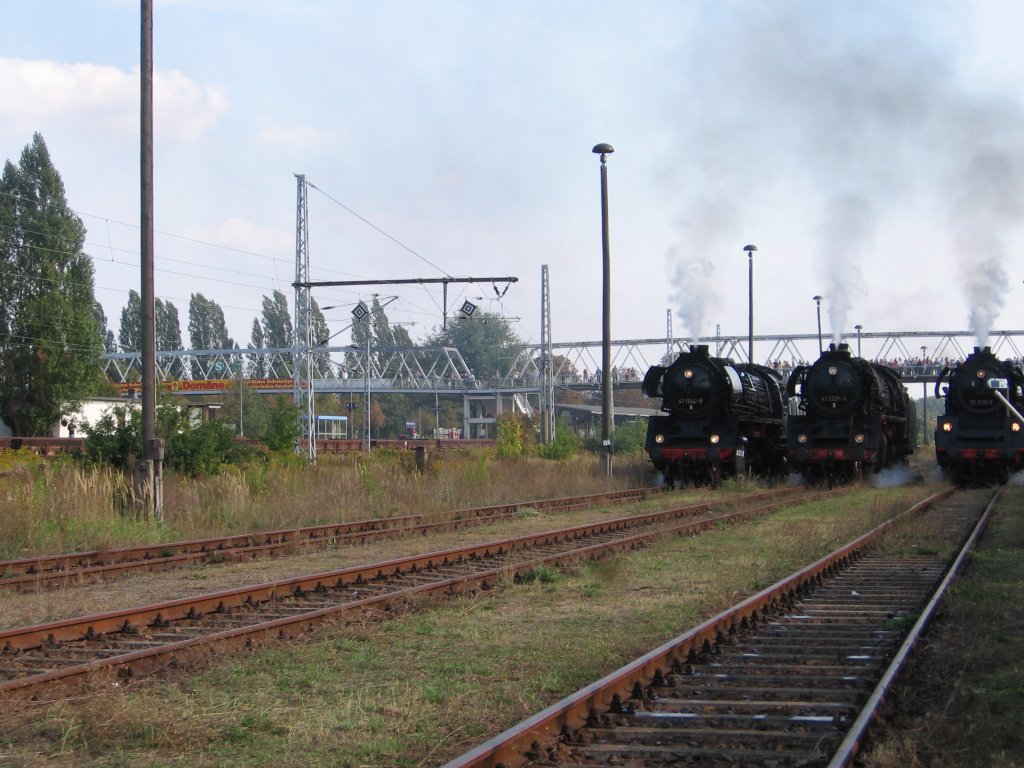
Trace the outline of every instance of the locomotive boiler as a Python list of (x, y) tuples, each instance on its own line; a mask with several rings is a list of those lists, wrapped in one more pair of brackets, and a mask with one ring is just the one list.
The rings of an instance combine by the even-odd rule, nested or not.
[(788, 455), (790, 466), (810, 481), (832, 484), (852, 480), (869, 471), (877, 472), (886, 467), (905, 462), (916, 446), (916, 409), (904, 387), (899, 373), (889, 367), (852, 356), (848, 344), (830, 345), (813, 365), (796, 367), (788, 380), (786, 394), (796, 398), (796, 407), (787, 420)]
[(730, 359), (711, 357), (705, 344), (682, 353), (668, 366), (651, 366), (643, 380), (643, 393), (650, 398), (661, 398), (663, 415), (652, 416), (649, 421), (645, 449), (653, 464), (670, 488), (679, 484), (716, 485), (726, 476), (748, 474), (767, 475), (785, 475), (785, 399), (779, 374), (767, 367), (753, 364), (736, 364)]
[(935, 386), (935, 397), (945, 397), (944, 414), (937, 418), (935, 436), (936, 459), (940, 467), (957, 483), (967, 485), (988, 482), (1006, 482), (1010, 473), (1024, 469), (1024, 418), (1020, 415), (1024, 408), (1024, 374), (1022, 367), (1007, 360), (999, 361), (989, 347), (975, 347), (972, 354), (954, 368), (943, 367)]

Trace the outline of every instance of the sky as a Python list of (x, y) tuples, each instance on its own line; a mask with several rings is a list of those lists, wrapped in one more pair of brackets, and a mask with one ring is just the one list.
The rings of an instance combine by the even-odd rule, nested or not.
[[(449, 314), (466, 300), (507, 318), (524, 341), (541, 341), (541, 265), (549, 266), (553, 341), (595, 341), (601, 339), (602, 261), (599, 143), (607, 142), (613, 339), (664, 338), (669, 310), (676, 339), (716, 334), (746, 337), (748, 314), (748, 244), (753, 244), (755, 333), (815, 333), (817, 294), (826, 335), (876, 331), (987, 331), (1024, 329), (1024, 261), (1019, 248), (1024, 203), (1024, 51), (1019, 43), (1024, 7), (1013, 0), (523, 0), (504, 4), (483, 0), (155, 0), (155, 293), (178, 306), (186, 348), (189, 298), (196, 291), (223, 306), (231, 335), (245, 347), (264, 295), (291, 289), (295, 276), (297, 173), (307, 177), (310, 274), (313, 281), (512, 276), (519, 282), (449, 286)], [(16, 162), (36, 131), (43, 135), (72, 206), (88, 229), (85, 250), (95, 264), (96, 293), (115, 332), (130, 289), (140, 290), (139, 115), (140, 3), (117, 0), (0, 0), (5, 39), (0, 64), (0, 159)], [(441, 325), (441, 286), (313, 289), (339, 342), (357, 301), (396, 296), (387, 313), (418, 341)]]

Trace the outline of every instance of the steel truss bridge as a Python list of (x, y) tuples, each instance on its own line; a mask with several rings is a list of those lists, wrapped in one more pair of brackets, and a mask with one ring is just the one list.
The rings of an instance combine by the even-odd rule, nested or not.
[[(297, 348), (157, 351), (157, 379), (166, 390), (189, 395), (222, 395), (243, 379), (247, 389), (271, 393), (293, 393), (296, 371), (309, 393), (348, 395), (420, 394), (463, 397), (466, 435), (474, 425), (491, 423), (505, 410), (518, 410), (532, 415), (535, 407), (552, 414), (557, 401), (555, 389), (598, 391), (601, 386), (601, 341), (522, 345), (498, 371), (472, 371), (456, 347), (386, 347), (358, 348), (351, 346)], [(945, 362), (963, 359), (975, 346), (974, 334), (967, 331), (904, 331), (900, 332), (862, 332), (844, 337), (855, 355), (890, 363), (901, 372), (906, 383), (934, 383)], [(637, 388), (650, 365), (663, 363), (688, 347), (692, 341), (668, 337), (611, 341), (612, 388)], [(794, 365), (817, 359), (820, 339), (817, 334), (754, 335), (755, 361), (785, 372)], [(141, 354), (134, 352), (104, 354), (105, 375), (124, 394), (140, 387)], [(988, 344), (999, 358), (1024, 359), (1024, 330), (991, 331)], [(708, 345), (715, 356), (747, 360), (747, 336), (701, 336), (697, 343)]]

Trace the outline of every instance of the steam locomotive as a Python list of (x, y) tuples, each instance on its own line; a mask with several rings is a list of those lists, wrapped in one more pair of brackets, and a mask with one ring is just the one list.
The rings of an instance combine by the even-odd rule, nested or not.
[(753, 364), (735, 364), (729, 359), (711, 357), (705, 344), (681, 353), (670, 366), (652, 366), (645, 376), (641, 389), (648, 398), (662, 398), (661, 410), (666, 414), (649, 418), (645, 449), (655, 467), (670, 488), (678, 484), (717, 485), (723, 478), (748, 472), (760, 475), (783, 475), (785, 471), (785, 402), (780, 376), (770, 368)]
[[(999, 361), (993, 354), (990, 347), (975, 347), (973, 353), (953, 369), (943, 368), (936, 383), (935, 397), (945, 397), (945, 412), (937, 419), (935, 435), (936, 456), (939, 466), (957, 482), (963, 484), (997, 481), (1006, 482), (1010, 472), (1024, 470), (1024, 418), (1021, 414), (1024, 409), (1024, 372), (1020, 366), (1007, 361)], [(939, 390), (948, 375), (948, 384), (943, 392)]]
[(877, 472), (886, 467), (905, 462), (916, 446), (916, 409), (902, 383), (900, 374), (889, 367), (852, 356), (848, 344), (831, 345), (812, 365), (795, 367), (786, 385), (786, 396), (799, 398), (787, 421), (788, 458), (790, 466), (812, 482), (832, 484), (850, 481), (869, 471)]

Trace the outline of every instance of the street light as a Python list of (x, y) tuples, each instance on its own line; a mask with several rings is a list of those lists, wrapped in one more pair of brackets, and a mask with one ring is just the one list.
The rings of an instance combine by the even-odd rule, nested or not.
[(821, 301), (825, 298), (820, 295), (814, 295), (813, 299), (816, 303), (817, 324), (819, 351), (819, 355), (821, 355), (823, 351), (822, 339), (821, 316), (820, 311)]
[(602, 295), (602, 457), (606, 476), (612, 475), (611, 439), (611, 426), (613, 418), (611, 400), (611, 362), (610, 339), (611, 334), (610, 309), (610, 252), (606, 156), (614, 152), (613, 147), (605, 142), (594, 146), (592, 152), (600, 155), (600, 179), (601, 197), (603, 272)]
[(861, 334), (863, 327), (860, 323), (854, 326), (857, 333), (857, 356), (860, 357), (862, 356), (861, 351)]
[(753, 254), (757, 249), (756, 245), (748, 244), (742, 249), (748, 254), (748, 363), (753, 364), (754, 360), (753, 353), (753, 263)]

